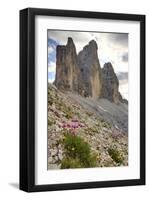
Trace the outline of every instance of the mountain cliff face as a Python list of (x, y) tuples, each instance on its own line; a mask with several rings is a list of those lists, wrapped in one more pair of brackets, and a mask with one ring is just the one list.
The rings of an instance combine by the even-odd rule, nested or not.
[(85, 97), (92, 97), (93, 99), (104, 98), (108, 99), (112, 102), (117, 103), (122, 102), (122, 97), (118, 90), (119, 86), (119, 82), (111, 63), (105, 63), (104, 67), (101, 68), (97, 53), (98, 47), (96, 41), (92, 40), (77, 55), (75, 45), (72, 38), (68, 38), (67, 45), (58, 45), (56, 51), (56, 76), (54, 84), (55, 84), (57, 88), (63, 91), (71, 91)]
[(68, 40), (66, 46), (58, 45), (56, 51), (56, 74), (55, 85), (61, 90), (63, 90), (76, 91), (78, 87), (77, 85), (78, 83), (78, 74), (77, 59), (76, 48), (72, 38), (68, 38)]
[(82, 96), (89, 97), (97, 98), (100, 96), (102, 83), (101, 82), (101, 69), (100, 64), (98, 59), (97, 50), (98, 48), (96, 43), (93, 39), (92, 41), (90, 41), (88, 45), (86, 45), (83, 49), (78, 55), (78, 64), (80, 72), (79, 75), (79, 92)]
[(115, 103), (118, 103), (121, 99), (122, 98), (121, 95), (118, 90), (119, 86), (119, 82), (117, 77), (114, 71), (112, 64), (109, 62), (107, 63), (105, 63), (103, 68), (102, 69), (102, 90), (101, 95), (102, 97), (107, 99)]

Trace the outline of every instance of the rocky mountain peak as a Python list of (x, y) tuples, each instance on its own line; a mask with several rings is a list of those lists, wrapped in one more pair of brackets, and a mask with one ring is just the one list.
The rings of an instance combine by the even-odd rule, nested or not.
[(79, 52), (78, 57), (78, 65), (80, 70), (79, 79), (79, 94), (83, 95), (81, 96), (97, 98), (100, 96), (101, 86), (102, 86), (101, 79), (101, 69), (98, 57), (97, 50), (97, 45), (96, 41), (92, 40), (84, 47), (82, 51)]
[(56, 64), (56, 75), (55, 84), (58, 89), (66, 91), (71, 91), (81, 95), (85, 97), (91, 97), (95, 99), (101, 98), (105, 98), (113, 102), (118, 103), (120, 100), (122, 103), (122, 97), (119, 91), (119, 82), (112, 65), (110, 62), (104, 64), (103, 68), (101, 68), (100, 63), (98, 57), (98, 46), (95, 40), (91, 40), (77, 55), (75, 45), (72, 38), (69, 37), (66, 45), (57, 45), (56, 55), (57, 59)]
[(55, 83), (54, 83), (58, 89), (63, 90), (67, 90), (72, 91), (76, 90), (77, 85), (76, 87), (77, 82), (76, 77), (78, 73), (77, 60), (76, 48), (72, 38), (68, 38), (67, 44), (65, 45), (58, 45), (56, 51), (56, 76)]
[(114, 73), (114, 69), (111, 63), (112, 62), (108, 62), (104, 64), (103, 69), (103, 70), (108, 71), (113, 71)]
[(106, 63), (105, 63), (102, 69), (102, 75), (105, 80), (106, 78), (106, 80), (108, 84), (113, 83), (115, 83), (118, 87), (119, 83), (118, 79), (114, 71), (114, 69), (111, 63), (112, 62), (108, 62)]
[(68, 37), (67, 44), (67, 46), (72, 45), (74, 45), (73, 39), (70, 37)]
[(95, 48), (97, 51), (98, 47), (97, 44), (95, 40), (91, 40), (89, 43), (89, 45), (91, 48)]
[(98, 58), (97, 53), (98, 48), (97, 44), (95, 40), (91, 40), (86, 46), (85, 45), (82, 51), (80, 51), (78, 57), (79, 55), (82, 56), (81, 54), (85, 54), (83, 55), (86, 56), (93, 57), (93, 55)]
[(119, 86), (119, 82), (117, 77), (114, 71), (114, 69), (111, 63), (109, 62), (107, 63), (105, 63), (103, 68), (102, 69), (102, 84), (103, 82), (102, 89), (102, 97), (107, 99), (116, 103), (118, 103), (120, 98), (120, 94), (118, 90)]

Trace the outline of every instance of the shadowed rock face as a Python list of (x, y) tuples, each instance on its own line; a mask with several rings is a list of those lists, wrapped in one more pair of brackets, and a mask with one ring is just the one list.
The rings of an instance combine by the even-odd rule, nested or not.
[(68, 38), (68, 40), (66, 46), (58, 45), (56, 51), (56, 76), (55, 83), (54, 83), (57, 87), (58, 89), (63, 90), (76, 91), (78, 87), (78, 74), (77, 59), (76, 48), (72, 38)]
[(114, 71), (112, 64), (109, 62), (107, 63), (105, 63), (103, 68), (102, 69), (102, 91), (101, 93), (102, 97), (107, 99), (113, 102), (118, 103), (121, 97), (121, 96), (118, 90), (119, 86), (119, 82), (117, 77)]
[(101, 69), (97, 51), (98, 47), (96, 41), (93, 40), (89, 42), (89, 44), (84, 47), (82, 51), (81, 50), (77, 56), (75, 45), (72, 38), (68, 38), (67, 45), (58, 45), (56, 51), (56, 78), (54, 83), (58, 89), (65, 91), (71, 91), (81, 95), (85, 97), (91, 97), (95, 99), (101, 98), (105, 98), (111, 101), (111, 102), (118, 103), (123, 101), (122, 97), (118, 90), (119, 86), (119, 82), (111, 63), (105, 63), (103, 68)]

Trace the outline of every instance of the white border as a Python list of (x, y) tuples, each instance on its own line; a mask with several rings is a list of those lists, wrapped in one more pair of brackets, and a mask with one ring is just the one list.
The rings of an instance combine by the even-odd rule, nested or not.
[[(140, 103), (140, 34), (140, 26), (139, 22), (107, 20), (76, 18), (40, 16), (36, 16), (35, 21), (35, 78), (35, 95), (36, 99), (35, 106), (35, 164), (35, 185), (44, 184), (73, 183), (78, 182), (103, 181), (118, 180), (135, 179), (140, 178), (140, 131), (140, 113), (139, 109)], [(116, 32), (129, 33), (129, 167), (96, 168), (86, 169), (47, 170), (47, 29), (76, 30), (88, 31), (111, 32)]]

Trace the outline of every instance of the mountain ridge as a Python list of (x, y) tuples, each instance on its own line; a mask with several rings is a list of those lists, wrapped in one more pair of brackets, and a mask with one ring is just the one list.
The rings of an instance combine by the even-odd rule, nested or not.
[(84, 97), (91, 97), (94, 99), (106, 98), (106, 99), (117, 104), (121, 102), (126, 103), (127, 105), (128, 101), (122, 98), (122, 96), (119, 91), (119, 81), (112, 65), (110, 62), (104, 64), (104, 68), (101, 68), (100, 62), (97, 51), (98, 50), (98, 46), (95, 40), (91, 40), (88, 44), (84, 46), (82, 50), (77, 54), (75, 44), (72, 38), (69, 37), (66, 45), (58, 45), (56, 49), (56, 77), (54, 83), (59, 90), (70, 91), (79, 94)]

